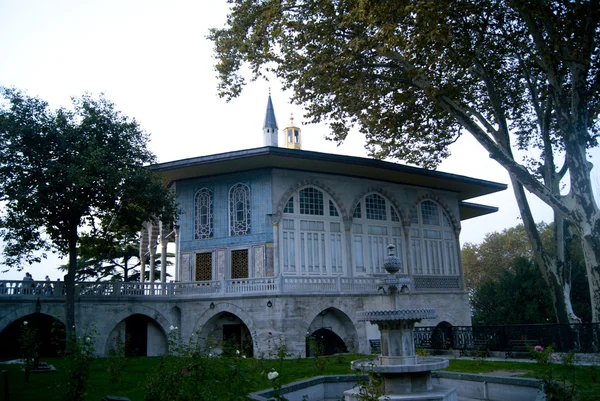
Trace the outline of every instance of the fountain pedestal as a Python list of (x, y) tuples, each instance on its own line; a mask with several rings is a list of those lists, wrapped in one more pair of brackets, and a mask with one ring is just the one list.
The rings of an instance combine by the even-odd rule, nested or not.
[[(415, 323), (428, 318), (435, 318), (435, 311), (431, 309), (405, 309), (401, 310), (367, 311), (359, 314), (359, 319), (368, 321), (377, 325), (381, 333), (381, 354), (377, 361), (354, 361), (351, 369), (365, 371), (377, 375), (380, 379), (371, 381), (374, 392), (383, 394), (380, 400), (398, 401), (425, 400), (456, 401), (456, 390), (450, 387), (432, 384), (431, 371), (447, 367), (449, 363), (445, 358), (420, 358), (416, 355), (413, 332)], [(355, 388), (344, 393), (345, 401), (362, 401), (368, 389)]]

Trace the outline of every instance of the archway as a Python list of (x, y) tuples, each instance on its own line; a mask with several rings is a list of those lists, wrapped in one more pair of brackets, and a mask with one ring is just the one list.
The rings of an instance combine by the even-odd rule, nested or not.
[(61, 321), (49, 315), (40, 313), (34, 313), (19, 318), (6, 327), (0, 334), (0, 359), (15, 359), (21, 357), (21, 342), (22, 330), (26, 321), (28, 328), (34, 332), (38, 346), (38, 353), (40, 357), (54, 357), (63, 356), (65, 349), (65, 326)]
[(167, 338), (160, 325), (153, 319), (143, 314), (138, 313), (129, 316), (117, 324), (110, 334), (106, 346), (106, 354), (109, 355), (122, 347), (126, 356), (153, 356), (162, 355), (166, 352), (167, 346)]
[(358, 336), (355, 326), (349, 317), (342, 311), (334, 307), (330, 307), (321, 311), (312, 321), (307, 331), (306, 344), (306, 356), (323, 355), (328, 355), (347, 352), (358, 344), (357, 340)]
[(326, 355), (332, 355), (338, 353), (347, 353), (348, 351), (347, 347), (341, 337), (328, 328), (321, 328), (312, 333), (307, 339), (306, 352), (307, 357)]
[(216, 314), (207, 321), (202, 327), (199, 336), (206, 341), (206, 345), (210, 352), (219, 353), (229, 356), (239, 353), (248, 357), (253, 357), (253, 341), (252, 336), (247, 326), (239, 317), (232, 313), (224, 311)]
[(439, 350), (445, 350), (451, 348), (453, 344), (452, 333), (452, 326), (448, 321), (443, 321), (436, 325), (432, 333), (431, 346), (434, 351)]

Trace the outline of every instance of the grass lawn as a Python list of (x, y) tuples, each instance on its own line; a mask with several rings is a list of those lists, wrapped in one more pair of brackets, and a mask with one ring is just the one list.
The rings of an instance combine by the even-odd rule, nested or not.
[[(202, 380), (211, 380), (220, 389), (221, 393), (213, 393), (214, 398), (225, 400), (232, 398), (232, 389), (238, 386), (241, 392), (250, 392), (272, 387), (264, 372), (275, 370), (279, 372), (281, 382), (286, 383), (319, 375), (351, 374), (350, 361), (358, 358), (355, 354), (320, 358), (315, 363), (315, 359), (265, 360), (235, 358), (226, 360), (213, 359), (203, 366)], [(143, 401), (148, 383), (153, 380), (152, 375), (159, 366), (161, 358), (127, 358), (121, 383), (111, 381), (108, 373), (109, 359), (97, 359), (92, 362), (90, 381), (86, 399), (90, 401), (99, 401), (106, 395), (126, 397), (133, 401)], [(64, 362), (60, 359), (45, 359), (57, 368), (57, 372), (31, 375), (30, 382), (26, 384), (19, 365), (0, 365), (0, 369), (9, 371), (10, 401), (61, 401), (65, 386)], [(541, 367), (534, 363), (479, 361), (467, 359), (450, 359), (449, 371), (473, 373), (483, 373), (501, 370), (528, 371), (523, 377), (535, 377), (542, 374)], [(573, 372), (566, 371), (562, 365), (553, 365), (554, 377), (561, 377), (564, 373), (568, 378), (573, 373), (579, 390), (579, 401), (597, 400), (600, 393), (600, 384), (595, 379), (599, 368), (586, 366), (576, 366)], [(178, 378), (182, 374), (178, 371), (173, 374)], [(238, 366), (236, 371), (231, 370), (233, 365)], [(187, 381), (193, 386), (194, 381)], [(0, 396), (4, 393), (1, 389)]]

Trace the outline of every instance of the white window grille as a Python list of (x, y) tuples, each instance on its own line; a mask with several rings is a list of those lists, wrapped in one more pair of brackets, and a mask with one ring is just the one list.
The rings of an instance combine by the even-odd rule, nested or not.
[(412, 214), (412, 224), (410, 232), (411, 254), (411, 262), (414, 274), (431, 275), (459, 275), (456, 238), (449, 217), (438, 204), (430, 200), (425, 200), (419, 204)]
[(353, 238), (353, 266), (357, 274), (381, 274), (385, 273), (383, 264), (387, 255), (387, 247), (390, 243), (396, 246), (396, 254), (402, 262), (401, 274), (406, 272), (404, 257), (403, 239), (404, 235), (400, 215), (389, 200), (378, 194), (374, 193), (365, 196), (357, 205), (353, 214), (352, 234)]
[(251, 225), (250, 204), (250, 188), (246, 185), (241, 183), (237, 183), (230, 190), (230, 235), (235, 236), (246, 235), (250, 234)]
[(280, 251), (283, 274), (321, 275), (342, 274), (344, 263), (344, 235), (343, 222), (335, 202), (328, 194), (315, 187), (305, 187), (293, 194), (287, 202), (283, 212), (282, 227), (280, 237), (281, 244)]
[(213, 237), (213, 192), (207, 188), (203, 188), (196, 192), (194, 203), (194, 238), (197, 240), (201, 240)]

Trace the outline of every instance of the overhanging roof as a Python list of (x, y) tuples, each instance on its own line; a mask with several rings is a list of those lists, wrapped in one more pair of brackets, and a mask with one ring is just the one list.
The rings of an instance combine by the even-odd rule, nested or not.
[(464, 176), (424, 169), (373, 159), (316, 152), (275, 147), (256, 148), (198, 157), (162, 163), (150, 166), (154, 170), (160, 172), (167, 187), (178, 181), (255, 170), (277, 168), (348, 176), (456, 192), (461, 205), (460, 212), (462, 220), (497, 211), (498, 208), (461, 202), (465, 200), (505, 190), (507, 186), (503, 184)]

